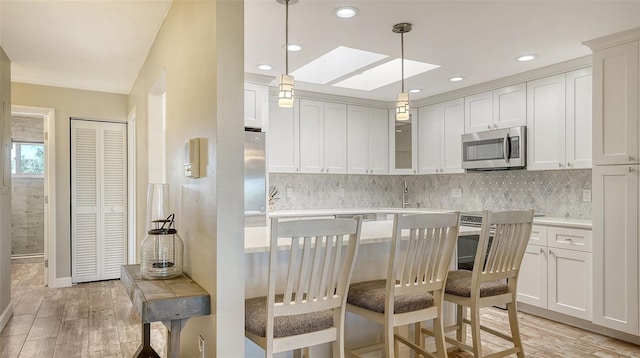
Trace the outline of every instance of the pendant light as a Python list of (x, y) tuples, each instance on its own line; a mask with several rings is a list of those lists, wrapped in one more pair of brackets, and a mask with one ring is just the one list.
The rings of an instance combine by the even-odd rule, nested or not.
[(396, 106), (396, 120), (401, 121), (405, 121), (410, 119), (409, 106), (409, 94), (405, 92), (404, 81), (404, 33), (410, 32), (413, 26), (409, 23), (399, 23), (393, 26), (393, 33), (400, 33), (401, 37), (401, 93), (398, 94)]
[(278, 94), (278, 103), (279, 107), (293, 107), (294, 91), (294, 76), (289, 75), (288, 60), (288, 49), (289, 45), (288, 36), (288, 20), (289, 4), (294, 4), (299, 0), (276, 0), (277, 2), (285, 5), (285, 47), (285, 74), (280, 76), (280, 80)]

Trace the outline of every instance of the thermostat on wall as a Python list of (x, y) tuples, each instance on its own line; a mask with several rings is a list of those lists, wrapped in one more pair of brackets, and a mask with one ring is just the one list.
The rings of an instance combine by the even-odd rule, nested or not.
[(185, 141), (184, 156), (184, 173), (186, 177), (193, 178), (200, 178), (200, 157), (199, 153), (200, 149), (200, 138), (193, 138)]

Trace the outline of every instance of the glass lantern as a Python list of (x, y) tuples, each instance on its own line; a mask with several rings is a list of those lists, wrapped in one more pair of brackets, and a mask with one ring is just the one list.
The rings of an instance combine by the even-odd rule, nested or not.
[(183, 255), (184, 245), (182, 240), (174, 227), (174, 219), (175, 215), (171, 214), (165, 219), (153, 220), (152, 223), (154, 227), (148, 231), (148, 234), (141, 243), (141, 261), (140, 270), (142, 278), (147, 279), (168, 279), (178, 277), (183, 274)]

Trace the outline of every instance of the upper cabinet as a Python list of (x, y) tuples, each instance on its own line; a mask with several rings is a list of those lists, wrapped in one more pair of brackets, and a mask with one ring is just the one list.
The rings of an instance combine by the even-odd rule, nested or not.
[(622, 45), (596, 50), (593, 54), (593, 149), (593, 165), (624, 164), (639, 163), (638, 133), (639, 81), (639, 41), (634, 41)]
[(261, 129), (266, 128), (268, 122), (269, 108), (269, 98), (268, 87), (265, 85), (261, 85), (250, 83), (244, 83), (244, 124), (245, 128), (256, 128)]
[(389, 168), (389, 172), (393, 174), (413, 174), (417, 173), (417, 144), (418, 140), (417, 129), (418, 111), (414, 108), (410, 108), (410, 121), (397, 121), (395, 118), (395, 109), (389, 110)]
[(299, 100), (295, 99), (293, 108), (283, 108), (278, 106), (278, 97), (272, 94), (269, 98), (269, 128), (266, 139), (269, 168), (269, 172), (290, 173), (296, 173), (300, 171), (299, 148), (300, 139), (299, 120), (299, 111), (294, 110), (299, 108)]
[(418, 172), (423, 174), (442, 173), (459, 173), (463, 172), (462, 166), (461, 137), (464, 131), (464, 100), (460, 98), (446, 102), (419, 108), (417, 125), (418, 133)]
[(387, 109), (383, 109), (349, 105), (347, 109), (347, 151), (348, 155), (347, 160), (348, 168), (347, 172), (354, 174), (387, 174), (389, 171), (389, 148), (388, 144), (389, 128)]
[(532, 170), (541, 170), (587, 168), (591, 168), (592, 144), (591, 125), (592, 121), (591, 106), (592, 81), (591, 68), (587, 68), (527, 82), (527, 132), (528, 148), (527, 169)]
[(300, 117), (299, 121), (300, 129), (300, 171), (304, 173), (346, 173), (347, 155), (346, 141), (347, 129), (347, 116), (346, 105), (342, 104), (330, 103), (304, 99), (300, 99)]
[(515, 85), (481, 93), (470, 96), (464, 98), (464, 132), (469, 133), (496, 129), (513, 127), (526, 125), (526, 85), (523, 83)]

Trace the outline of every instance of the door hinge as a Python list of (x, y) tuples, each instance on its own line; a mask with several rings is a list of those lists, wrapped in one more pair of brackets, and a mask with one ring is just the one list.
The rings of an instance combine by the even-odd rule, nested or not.
[(47, 268), (49, 267), (49, 260), (47, 259), (45, 259), (44, 263), (44, 267)]

